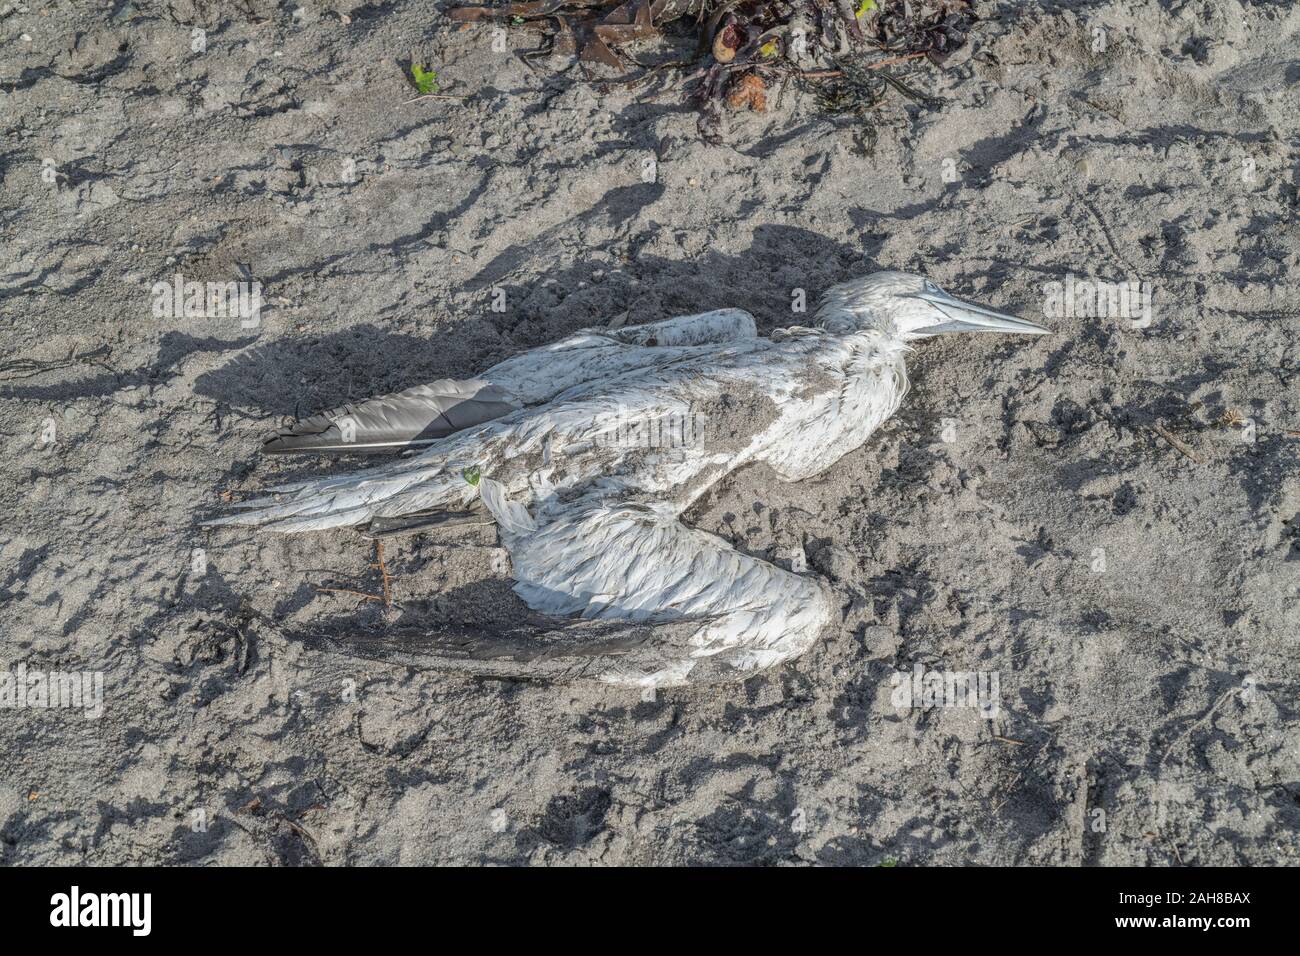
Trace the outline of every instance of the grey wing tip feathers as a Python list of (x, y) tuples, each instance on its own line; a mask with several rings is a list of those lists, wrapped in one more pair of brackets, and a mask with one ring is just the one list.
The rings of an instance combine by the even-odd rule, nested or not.
[[(562, 683), (637, 686), (634, 674), (662, 669), (666, 661), (677, 658), (700, 623), (696, 620), (651, 623), (543, 619), (535, 622), (541, 632), (462, 635), (416, 631), (380, 636), (350, 632), (312, 635), (337, 651), (425, 670), (457, 673), (462, 676)], [(716, 669), (706, 657), (683, 683), (710, 682), (742, 676), (730, 668)]]
[(461, 382), (444, 380), (354, 405), (350, 404), (294, 422), (265, 439), (261, 448), (263, 454), (296, 454), (301, 453), (365, 455), (391, 453), (429, 445), (457, 431), (509, 414), (519, 407), (510, 395), (490, 384), (475, 380)]
[(279, 429), (263, 441), (260, 451), (264, 454), (283, 454), (307, 452), (323, 452), (342, 443), (342, 432), (326, 414), (316, 414)]

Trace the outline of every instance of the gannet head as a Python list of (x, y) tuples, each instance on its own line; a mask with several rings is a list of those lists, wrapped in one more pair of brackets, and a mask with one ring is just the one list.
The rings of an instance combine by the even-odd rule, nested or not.
[(848, 332), (876, 328), (904, 341), (945, 333), (987, 331), (1026, 334), (1046, 334), (1049, 330), (1033, 323), (956, 299), (922, 276), (897, 271), (883, 271), (835, 285), (824, 293), (816, 315), (818, 325), (832, 332)]

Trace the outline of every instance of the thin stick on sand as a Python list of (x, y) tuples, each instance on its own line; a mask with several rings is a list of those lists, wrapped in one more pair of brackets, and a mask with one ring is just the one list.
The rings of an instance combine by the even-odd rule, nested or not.
[(334, 593), (351, 595), (367, 601), (384, 601), (383, 597), (369, 594), (350, 589), (321, 587), (317, 587), (313, 589), (319, 593)]
[(392, 606), (390, 585), (391, 579), (384, 560), (383, 541), (377, 539), (375, 543), (376, 545), (376, 563), (374, 566), (380, 571), (383, 591), (383, 595), (382, 599), (385, 607), (389, 609)]
[(1172, 447), (1191, 460), (1199, 464), (1203, 461), (1194, 453), (1190, 447), (1172, 434), (1161, 424), (1157, 423), (1151, 427), (1154, 432), (1166, 440)]

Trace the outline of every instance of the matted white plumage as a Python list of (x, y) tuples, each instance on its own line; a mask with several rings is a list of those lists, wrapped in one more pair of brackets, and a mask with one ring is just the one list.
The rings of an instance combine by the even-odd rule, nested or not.
[(811, 328), (792, 327), (761, 338), (748, 312), (726, 309), (614, 330), (596, 328), (504, 361), (474, 379), (439, 382), (313, 416), (275, 434), (262, 446), (266, 453), (414, 451), (406, 457), (363, 471), (274, 488), (274, 496), (244, 503), (240, 513), (208, 523), (255, 525), (287, 533), (353, 526), (374, 535), (415, 530), (481, 506), (491, 515), (511, 559), (515, 590), (531, 608), (549, 614), (626, 622), (627, 628), (606, 642), (532, 651), (499, 652), (459, 649), (458, 669), (476, 658), (488, 673), (558, 673), (608, 682), (647, 688), (744, 676), (791, 659), (808, 649), (837, 611), (826, 583), (736, 551), (724, 540), (681, 523), (682, 512), (728, 473), (763, 461), (786, 483), (820, 474), (864, 442), (899, 406), (908, 388), (904, 359), (912, 341), (937, 334), (977, 331), (1042, 334), (1039, 325), (957, 300), (920, 275), (882, 271), (832, 287), (824, 295)]

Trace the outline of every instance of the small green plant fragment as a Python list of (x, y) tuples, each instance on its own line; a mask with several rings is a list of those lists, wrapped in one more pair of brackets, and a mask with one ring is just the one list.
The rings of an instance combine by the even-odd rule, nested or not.
[(877, 6), (875, 0), (861, 0), (856, 9), (855, 14), (856, 19), (860, 19)]
[(421, 95), (425, 95), (437, 92), (439, 88), (437, 81), (437, 72), (418, 64), (412, 64), (410, 69), (413, 82), (417, 90)]
[[(895, 858), (886, 858), (876, 865), (879, 867), (888, 868), (896, 867), (898, 862)], [(869, 4), (871, 0), (866, 0)]]
[(467, 483), (476, 488), (479, 484), (481, 476), (481, 468), (477, 464), (463, 469), (462, 474)]

